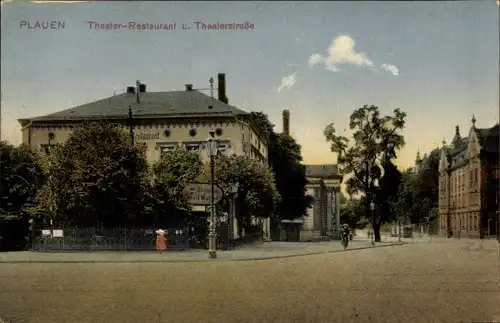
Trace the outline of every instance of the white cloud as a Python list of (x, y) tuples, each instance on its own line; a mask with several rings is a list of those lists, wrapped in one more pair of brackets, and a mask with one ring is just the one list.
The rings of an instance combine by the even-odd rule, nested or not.
[(280, 92), (285, 88), (289, 89), (295, 85), (297, 76), (297, 73), (292, 73), (294, 74), (291, 74), (282, 78), (281, 84), (278, 88), (278, 92)]
[(349, 35), (338, 35), (331, 43), (327, 50), (328, 56), (323, 56), (317, 53), (313, 54), (309, 57), (309, 64), (311, 67), (315, 65), (321, 64), (325, 65), (325, 68), (330, 71), (339, 71), (337, 65), (344, 64), (349, 64), (361, 67), (366, 67), (370, 68), (374, 65), (370, 58), (364, 53), (360, 52), (356, 52), (355, 48), (356, 42)]
[(399, 71), (397, 67), (395, 65), (391, 64), (390, 64), (385, 63), (380, 66), (381, 68), (382, 69), (391, 73), (395, 76), (397, 76), (399, 75)]
[(309, 65), (312, 66), (316, 65), (322, 62), (323, 62), (323, 57), (319, 54), (315, 53), (317, 54), (312, 54), (309, 58)]

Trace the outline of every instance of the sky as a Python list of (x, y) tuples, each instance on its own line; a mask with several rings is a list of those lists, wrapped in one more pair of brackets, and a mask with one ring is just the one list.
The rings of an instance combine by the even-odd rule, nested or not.
[[(351, 112), (365, 105), (378, 105), (383, 114), (390, 114), (397, 107), (408, 114), (404, 132), (406, 146), (399, 152), (398, 165), (405, 168), (413, 164), (418, 149), (423, 155), (442, 143), (443, 137), (450, 143), (458, 124), (463, 136), (468, 134), (473, 113), (478, 127), (490, 127), (499, 121), (499, 5), (494, 0), (449, 2), (147, 2), (53, 3), (3, 2), (1, 10), (1, 138), (19, 144), (21, 136), (17, 119), (43, 115), (121, 93), (139, 79), (151, 91), (184, 90), (184, 84), (191, 83), (196, 88), (209, 88), (208, 79), (226, 72), (228, 103), (248, 111), (262, 111), (268, 114), (277, 131), (281, 131), (281, 111), (287, 108), (291, 114), (291, 133), (301, 145), (305, 163), (314, 164), (336, 162), (323, 135), (324, 127), (332, 121), (340, 131), (347, 128)], [(122, 24), (128, 26), (130, 21), (139, 24), (176, 24), (176, 29), (142, 30), (127, 28), (100, 31), (92, 27), (96, 24)], [(206, 24), (243, 24), (248, 29), (232, 30), (203, 29), (197, 21)], [(65, 28), (47, 29), (37, 28), (44, 21)]]

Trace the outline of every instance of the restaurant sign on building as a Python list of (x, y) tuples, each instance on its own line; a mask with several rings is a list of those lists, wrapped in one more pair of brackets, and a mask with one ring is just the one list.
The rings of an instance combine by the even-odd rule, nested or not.
[[(211, 205), (211, 185), (206, 183), (191, 183), (186, 185), (185, 191), (189, 196), (189, 203), (192, 205)], [(222, 197), (223, 194), (221, 189), (216, 186), (214, 188), (214, 202), (219, 201)]]

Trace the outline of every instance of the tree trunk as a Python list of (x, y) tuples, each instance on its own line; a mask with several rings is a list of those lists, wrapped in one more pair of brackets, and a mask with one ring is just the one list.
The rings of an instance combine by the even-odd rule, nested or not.
[(380, 222), (378, 221), (374, 221), (373, 228), (375, 240), (375, 242), (381, 242), (381, 238), (380, 233), (381, 224), (377, 222)]

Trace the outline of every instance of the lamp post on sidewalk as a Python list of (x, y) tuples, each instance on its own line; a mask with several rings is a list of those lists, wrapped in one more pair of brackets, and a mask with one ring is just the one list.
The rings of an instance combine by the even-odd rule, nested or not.
[(237, 196), (239, 186), (237, 182), (236, 184), (231, 187), (231, 195), (230, 210), (228, 220), (228, 250), (230, 250), (233, 248), (234, 228), (234, 223), (236, 216), (236, 203), (235, 203)]
[(217, 250), (216, 252), (217, 245), (216, 222), (216, 216), (214, 192), (214, 168), (215, 158), (218, 152), (218, 142), (215, 136), (215, 131), (210, 129), (210, 136), (207, 140), (207, 148), (210, 159), (210, 174), (211, 178), (210, 183), (211, 188), (210, 211), (210, 216), (209, 239), (209, 258), (213, 259), (217, 258)]

